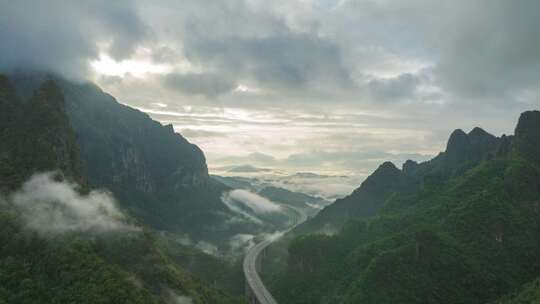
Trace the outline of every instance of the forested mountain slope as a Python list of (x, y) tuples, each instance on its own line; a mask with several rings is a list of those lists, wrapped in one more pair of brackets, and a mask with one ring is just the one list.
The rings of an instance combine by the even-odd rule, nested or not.
[[(522, 113), (513, 137), (496, 138), (477, 128), (467, 134), (458, 130), (451, 135), (446, 151), (428, 162), (419, 164), (408, 162), (401, 174), (392, 169), (396, 176), (406, 176), (405, 181), (414, 184), (403, 189), (394, 187), (396, 179), (383, 179), (388, 183), (375, 193), (382, 195), (388, 188), (393, 192), (377, 202), (378, 210), (371, 214), (359, 213), (342, 217), (339, 232), (333, 236), (295, 232), (296, 237), (289, 243), (287, 268), (272, 282), (277, 299), (289, 303), (488, 303), (520, 289), (522, 285), (540, 276), (540, 168), (536, 152), (538, 148), (540, 111)], [(367, 181), (378, 175), (377, 171), (356, 191), (367, 192)], [(370, 200), (351, 201), (350, 213), (355, 211), (351, 204), (367, 204)], [(330, 219), (335, 223), (340, 220), (337, 216)]]
[(0, 303), (175, 303), (182, 300), (197, 303), (234, 303), (238, 302), (224, 292), (210, 287), (184, 270), (171, 258), (182, 252), (180, 248), (164, 251), (159, 235), (124, 214), (117, 208), (111, 195), (106, 192), (94, 190), (81, 163), (80, 149), (66, 109), (64, 96), (56, 81), (47, 80), (40, 85), (26, 102), (20, 101), (13, 84), (7, 77), (0, 76), (0, 111), (2, 118), (0, 128), (0, 247)]

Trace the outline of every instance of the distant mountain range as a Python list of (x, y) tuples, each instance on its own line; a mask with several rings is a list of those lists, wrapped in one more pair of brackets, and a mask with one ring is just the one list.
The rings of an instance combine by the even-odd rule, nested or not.
[(331, 202), (337, 198), (341, 198), (347, 195), (357, 186), (360, 181), (364, 179), (363, 175), (327, 175), (308, 172), (302, 172), (292, 173), (283, 171), (279, 171), (237, 172), (231, 172), (220, 170), (213, 170), (212, 177), (216, 178), (222, 183), (234, 188), (238, 186), (238, 188), (249, 188), (254, 191), (259, 191), (268, 186), (276, 187), (299, 193), (303, 193), (313, 197), (318, 197)]
[[(279, 204), (286, 205), (300, 210), (309, 216), (312, 216), (331, 203), (329, 201), (323, 198), (313, 196), (300, 192), (292, 191), (275, 185), (278, 184), (273, 180), (268, 180), (264, 178), (229, 176), (226, 177), (222, 176), (212, 175), (213, 178), (230, 187), (236, 189), (243, 189), (251, 191)], [(295, 173), (292, 177), (297, 177)]]
[(239, 166), (235, 166), (227, 167), (225, 168), (227, 172), (232, 173), (247, 173), (266, 172), (272, 172), (272, 169), (264, 168), (259, 168), (254, 166), (248, 165), (243, 165)]

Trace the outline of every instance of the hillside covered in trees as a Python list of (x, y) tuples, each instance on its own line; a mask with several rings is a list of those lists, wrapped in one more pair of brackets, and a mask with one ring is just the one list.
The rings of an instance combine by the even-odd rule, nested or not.
[[(539, 299), (537, 279), (540, 274), (540, 123), (540, 111), (522, 113), (513, 136), (496, 137), (476, 127), (469, 134), (457, 129), (450, 137), (446, 151), (426, 163), (406, 162), (401, 171), (390, 163), (383, 164), (349, 197), (339, 200), (290, 234), (286, 259), (286, 266), (271, 278), (275, 298), (284, 303), (533, 303)], [(332, 227), (337, 233), (328, 233)]]

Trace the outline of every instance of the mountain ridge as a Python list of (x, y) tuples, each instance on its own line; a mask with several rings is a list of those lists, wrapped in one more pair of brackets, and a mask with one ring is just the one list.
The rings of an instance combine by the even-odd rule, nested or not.
[[(502, 136), (497, 140), (477, 128), (468, 134), (459, 130), (453, 133), (448, 150), (424, 163), (407, 162), (402, 172), (413, 185), (413, 191), (396, 191), (379, 202), (379, 209), (372, 215), (357, 213), (352, 216), (349, 208), (335, 220), (341, 226), (329, 234), (319, 228), (294, 231), (285, 237), (288, 242), (288, 249), (280, 259), (288, 262), (269, 275), (273, 293), (278, 300), (296, 303), (489, 303), (515, 291), (524, 290), (514, 299), (527, 298), (533, 293), (539, 294), (536, 280), (540, 275), (540, 219), (538, 215), (540, 198), (540, 170), (537, 165), (536, 145), (527, 145), (540, 139), (540, 116), (534, 111), (522, 113), (515, 136)], [(366, 197), (349, 203), (360, 205), (369, 203)], [(367, 192), (364, 186), (353, 193)], [(310, 286), (325, 286), (325, 289), (314, 289)], [(268, 260), (277, 260), (277, 256), (270, 256)], [(392, 170), (392, 166), (386, 163), (385, 168)], [(523, 142), (515, 143), (516, 137)], [(325, 209), (337, 208), (331, 205)]]
[[(339, 218), (368, 218), (376, 214), (383, 206), (386, 199), (393, 193), (401, 192), (404, 194), (415, 191), (431, 183), (438, 184), (454, 176), (461, 174), (482, 161), (497, 158), (510, 158), (510, 147), (512, 137), (503, 136), (497, 137), (476, 126), (468, 134), (460, 129), (454, 130), (449, 137), (445, 151), (430, 160), (420, 163), (410, 160), (405, 161), (400, 171), (392, 162), (384, 162), (356, 189), (349, 195), (342, 199), (336, 200), (334, 204), (326, 207), (314, 218), (299, 226), (296, 230), (304, 232), (322, 230), (327, 231), (329, 226), (332, 230), (339, 229), (344, 222)], [(376, 197), (364, 194), (371, 192), (379, 194), (389, 192), (385, 195)]]

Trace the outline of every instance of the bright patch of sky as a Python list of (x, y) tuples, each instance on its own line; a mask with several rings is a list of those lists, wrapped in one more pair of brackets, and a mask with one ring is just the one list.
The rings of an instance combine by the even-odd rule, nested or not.
[(172, 68), (170, 65), (164, 64), (157, 64), (147, 60), (127, 59), (129, 60), (116, 61), (107, 55), (105, 54), (101, 54), (98, 60), (91, 62), (91, 66), (97, 74), (108, 76), (113, 76), (124, 77), (129, 74), (135, 77), (143, 77), (147, 74), (165, 74), (171, 72)]

